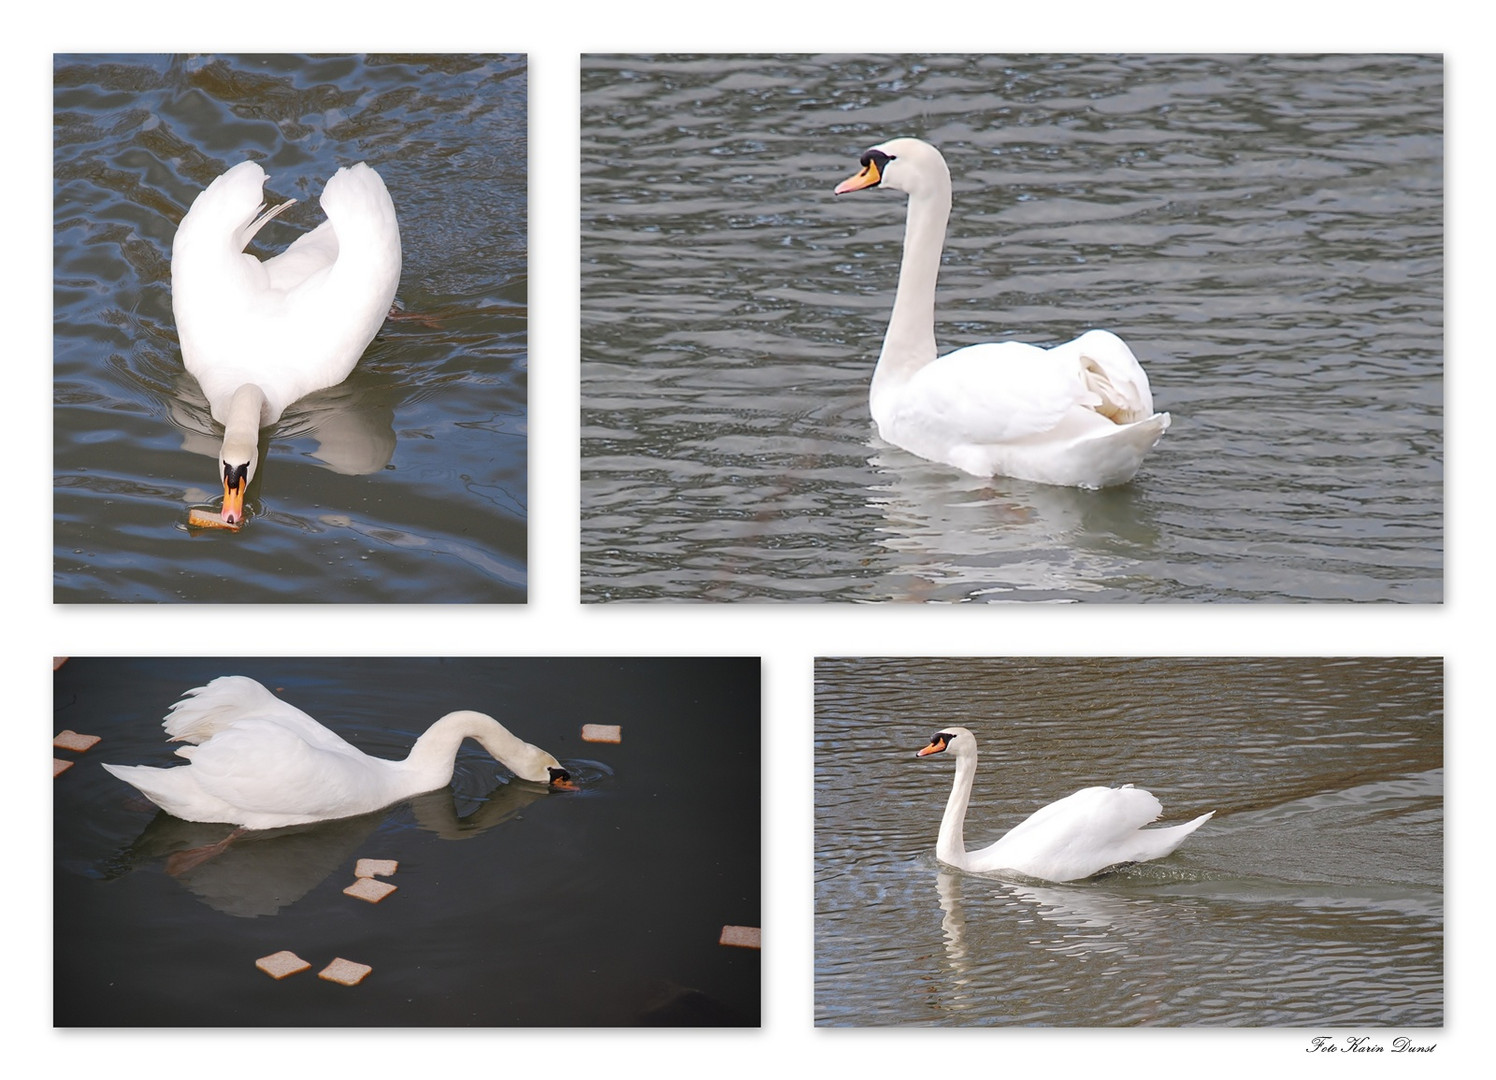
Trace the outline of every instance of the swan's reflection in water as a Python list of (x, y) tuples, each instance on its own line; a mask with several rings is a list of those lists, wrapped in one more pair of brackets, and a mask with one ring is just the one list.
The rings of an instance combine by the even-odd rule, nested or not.
[(501, 784), (474, 805), (471, 795), (460, 796), (467, 812), (460, 815), (453, 790), (444, 788), (371, 813), (332, 821), (261, 831), (242, 831), (229, 825), (187, 822), (160, 811), (143, 832), (117, 859), (108, 873), (111, 877), (163, 861), (167, 872), (207, 905), (226, 915), (249, 918), (272, 915), (293, 904), (333, 874), (343, 871), (351, 882), (355, 858), (381, 854), (363, 849), (369, 838), (391, 814), (408, 805), (418, 827), (447, 840), (471, 839), (513, 818), (536, 800), (550, 795), (543, 787), (514, 782)]
[(868, 492), (868, 504), (883, 515), (876, 542), (893, 556), (889, 578), (908, 577), (896, 599), (929, 600), (1078, 599), (1077, 594), (1105, 591), (1134, 570), (1136, 553), (1152, 551), (1159, 535), (1149, 512), (1149, 503), (1130, 487), (1093, 491), (1032, 484), (1001, 477), (985, 480), (916, 458), (873, 438), (869, 463), (884, 480)]
[[(261, 472), (278, 457), (270, 452), (267, 442), (311, 439), (313, 447), (303, 455), (323, 463), (330, 471), (343, 475), (371, 475), (384, 469), (391, 461), (396, 445), (393, 404), (366, 385), (357, 372), (345, 383), (314, 393), (293, 403), (275, 425), (261, 430)], [(216, 460), (222, 446), (223, 430), (214, 423), (200, 389), (192, 378), (183, 372), (173, 383), (174, 396), (165, 402), (171, 422), (180, 431), (183, 450)], [(203, 490), (188, 489), (184, 497), (190, 502), (208, 501)]]
[[(941, 870), (934, 881), (941, 911), (946, 964), (951, 976), (951, 992), (942, 999), (942, 1007), (953, 1011), (974, 1010), (985, 1016), (992, 1009), (993, 963), (991, 935), (978, 927), (978, 941), (968, 942), (967, 907), (962, 888), (977, 888), (985, 894), (973, 907), (983, 920), (999, 917), (1023, 929), (1008, 940), (1022, 940), (1028, 949), (1082, 959), (1115, 955), (1124, 959), (1135, 951), (1135, 942), (1168, 938), (1173, 906), (1133, 891), (1115, 891), (1104, 887), (1105, 874), (1081, 884), (1053, 885), (1004, 880)], [(1008, 970), (1005, 980), (1008, 985), (1023, 984), (1044, 968), (1038, 964), (1021, 973)], [(1149, 871), (1135, 866), (1125, 871), (1128, 888), (1133, 888), (1132, 877)], [(1170, 874), (1164, 882), (1166, 892), (1179, 878)], [(1004, 965), (1011, 968), (1011, 956)]]

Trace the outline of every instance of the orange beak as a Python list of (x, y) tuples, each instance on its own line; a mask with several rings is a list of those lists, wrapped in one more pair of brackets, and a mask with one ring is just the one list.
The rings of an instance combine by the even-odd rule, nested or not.
[(834, 194), (841, 194), (877, 185), (881, 180), (881, 174), (876, 160), (869, 160), (867, 164), (861, 171), (841, 182), (834, 190)]
[(937, 736), (924, 748), (916, 752), (916, 757), (922, 757), (927, 756), (944, 751), (947, 747), (947, 743), (944, 738)]
[(581, 787), (572, 781), (569, 773), (564, 768), (550, 768), (549, 788), (556, 790), (579, 791)]
[(242, 473), (232, 481), (226, 470), (224, 485), (224, 497), (221, 514), (225, 522), (232, 523), (242, 522), (244, 514), (244, 500), (247, 483)]

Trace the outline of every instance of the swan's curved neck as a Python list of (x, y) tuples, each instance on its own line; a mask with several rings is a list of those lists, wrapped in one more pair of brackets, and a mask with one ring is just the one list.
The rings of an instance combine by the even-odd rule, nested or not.
[(936, 284), (951, 205), (949, 181), (924, 187), (909, 196), (905, 236), (898, 284), (892, 312), (872, 384), (871, 395), (876, 398), (883, 386), (899, 385), (936, 357), (935, 323), (934, 314)]
[(937, 840), (936, 855), (941, 862), (960, 868), (965, 866), (966, 852), (964, 837), (964, 821), (972, 791), (978, 756), (974, 752), (957, 756), (954, 784), (942, 820)]
[(403, 764), (408, 769), (433, 782), (428, 790), (445, 786), (451, 780), (457, 752), (464, 739), (472, 738), (479, 742), (490, 755), (523, 778), (542, 781), (546, 779), (545, 764), (556, 764), (549, 755), (515, 736), (488, 715), (471, 711), (460, 711), (446, 715), (435, 723), (417, 740)]

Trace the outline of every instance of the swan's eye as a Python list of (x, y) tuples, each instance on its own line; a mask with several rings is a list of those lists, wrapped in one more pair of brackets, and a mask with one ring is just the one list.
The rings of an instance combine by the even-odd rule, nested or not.
[(860, 161), (864, 171), (863, 175), (869, 178), (867, 186), (874, 186), (880, 183), (885, 169), (891, 157), (879, 149), (870, 149), (861, 156)]

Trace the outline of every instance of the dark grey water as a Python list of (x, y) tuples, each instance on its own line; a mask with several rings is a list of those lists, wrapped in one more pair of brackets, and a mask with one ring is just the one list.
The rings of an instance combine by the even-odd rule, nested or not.
[[(527, 587), (527, 65), (523, 58), (452, 55), (425, 58), (59, 56), (54, 62), (54, 595), (58, 601), (524, 601)], [(271, 201), (302, 200), (256, 238), (261, 254), (273, 253), (323, 219), (315, 198), (337, 167), (365, 159), (384, 177), (399, 214), (405, 263), (396, 299), (406, 317), (388, 321), (346, 383), (302, 400), (263, 438), (260, 476), (250, 493), (251, 523), (239, 534), (188, 535), (185, 510), (215, 496), (215, 429), (195, 382), (182, 368), (170, 304), (169, 261), (172, 236), (188, 205), (210, 180), (246, 157), (263, 162)]]
[[(54, 1023), (59, 1026), (757, 1025), (761, 1016), (758, 951), (717, 944), (723, 925), (761, 926), (759, 663), (752, 659), (548, 659), (70, 660), (54, 677), (54, 725), (103, 737), (72, 766), (54, 782)], [(227, 673), (248, 674), (376, 756), (401, 757), (431, 722), (456, 707), (484, 710), (558, 757), (583, 783), (580, 793), (552, 793), (518, 782), (473, 743), (462, 749), (452, 787), (359, 818), (249, 835), (200, 867), (174, 872), (171, 854), (222, 840), (229, 826), (192, 825), (157, 812), (98, 763), (177, 765), (158, 723), (182, 691)], [(342, 895), (359, 857), (397, 859), (396, 892), (374, 906)], [(375, 971), (355, 989), (320, 981), (314, 973), (337, 955), (371, 965)], [(277, 982), (255, 969), (255, 959), (288, 948), (314, 964), (312, 971)], [(582, 743), (579, 727), (588, 722), (620, 724), (620, 744)]]
[[(1439, 601), (1443, 594), (1443, 64), (1422, 56), (584, 57), (582, 71), (582, 595), (585, 600), (766, 600)], [(1000, 337), (1054, 344), (1096, 325), (1121, 333), (1149, 371), (1156, 403), (1175, 423), (1131, 486), (1096, 493), (1009, 480), (977, 481), (882, 444), (871, 429), (865, 396), (894, 292), (904, 218), (902, 197), (882, 192), (839, 202), (830, 192), (868, 145), (906, 133), (937, 143), (951, 164), (956, 197), (936, 305), (941, 350)]]
[[(1443, 672), (1437, 659), (826, 659), (816, 666), (815, 1016), (822, 1025), (1155, 1025), (1439, 1027), (1444, 1023)], [(1040, 886), (951, 871), (934, 860), (935, 839), (954, 774), (950, 761), (912, 755), (946, 724), (971, 727), (982, 749), (966, 831), (968, 848), (988, 845), (1034, 810), (1083, 786), (1132, 782), (1153, 792), (1163, 802), (1165, 825), (1217, 812), (1172, 856), (1080, 883)]]

